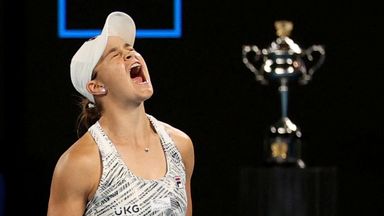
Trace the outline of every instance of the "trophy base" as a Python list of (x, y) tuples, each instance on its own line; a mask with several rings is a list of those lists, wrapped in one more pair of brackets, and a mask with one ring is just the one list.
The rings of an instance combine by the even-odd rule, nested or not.
[(270, 168), (274, 167), (291, 168), (305, 168), (306, 166), (303, 160), (299, 159), (297, 159), (295, 160), (284, 161), (268, 160), (263, 163), (264, 168), (265, 167)]
[(264, 165), (267, 167), (291, 167), (304, 168), (305, 164), (301, 158), (301, 147), (302, 149), (301, 133), (298, 127), (289, 120), (289, 118), (282, 118), (276, 124), (272, 125), (269, 132), (264, 144)]

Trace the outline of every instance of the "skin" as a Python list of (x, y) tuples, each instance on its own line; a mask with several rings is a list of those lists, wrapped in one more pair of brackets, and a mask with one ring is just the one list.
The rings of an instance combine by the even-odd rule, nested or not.
[[(105, 132), (115, 145), (123, 160), (135, 175), (147, 179), (158, 179), (166, 174), (166, 159), (158, 135), (152, 127), (145, 113), (144, 102), (152, 96), (153, 91), (147, 67), (141, 55), (119, 37), (109, 37), (107, 46), (99, 62), (95, 68), (97, 74), (96, 78), (88, 83), (88, 91), (93, 94), (97, 103), (103, 107), (102, 115), (99, 121)], [(87, 132), (66, 150), (59, 159), (54, 169), (48, 206), (48, 216), (80, 216), (84, 214), (86, 204), (95, 194), (101, 175), (102, 166), (98, 148), (91, 135)], [(193, 143), (188, 135), (166, 123), (161, 122), (174, 141), (181, 154), (186, 170), (186, 189), (188, 202), (187, 209), (187, 215), (192, 216), (191, 181), (194, 165), (194, 154)], [(136, 82), (130, 76), (130, 67), (135, 64), (141, 66), (146, 82)], [(147, 147), (151, 148), (148, 153), (143, 150)]]

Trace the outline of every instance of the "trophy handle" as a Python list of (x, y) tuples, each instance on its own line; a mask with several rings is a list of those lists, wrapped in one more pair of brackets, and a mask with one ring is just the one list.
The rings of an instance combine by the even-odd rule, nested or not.
[(312, 77), (315, 71), (324, 63), (325, 57), (325, 51), (322, 45), (314, 45), (310, 47), (304, 52), (304, 54), (307, 58), (309, 61), (314, 62), (314, 58), (312, 54), (312, 53), (316, 52), (320, 55), (319, 56), (317, 60), (308, 70), (307, 74), (305, 74), (302, 80), (301, 79), (302, 84), (306, 84)]
[(259, 61), (261, 56), (261, 52), (259, 48), (255, 45), (243, 45), (242, 48), (242, 56), (243, 62), (248, 69), (253, 73), (255, 74), (255, 78), (263, 84), (264, 84), (268, 83), (266, 81), (260, 72), (256, 65)]

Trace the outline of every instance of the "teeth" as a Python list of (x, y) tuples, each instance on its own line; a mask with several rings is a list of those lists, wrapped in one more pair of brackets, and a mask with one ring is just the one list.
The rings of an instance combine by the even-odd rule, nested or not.
[(131, 65), (131, 68), (142, 66), (138, 63), (135, 63)]

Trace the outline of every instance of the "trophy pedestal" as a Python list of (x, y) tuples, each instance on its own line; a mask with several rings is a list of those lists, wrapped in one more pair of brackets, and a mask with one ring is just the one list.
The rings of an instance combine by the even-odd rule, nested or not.
[(336, 215), (337, 183), (337, 169), (332, 167), (294, 168), (283, 168), (279, 167), (269, 168), (257, 168), (247, 167), (240, 170), (240, 194), (239, 215), (246, 216), (310, 216), (331, 216)]

